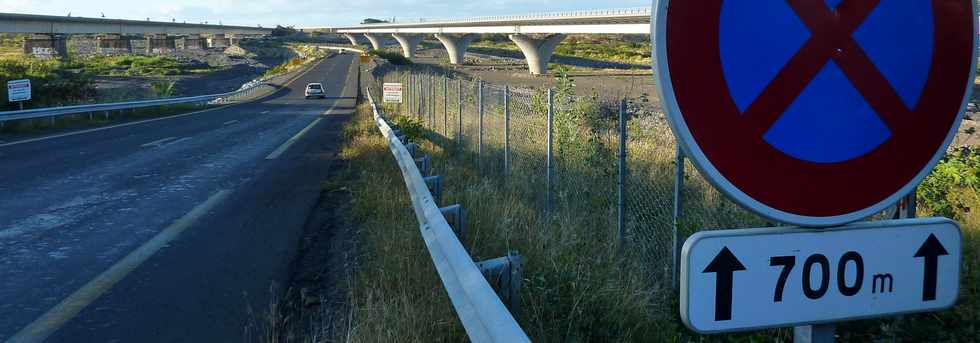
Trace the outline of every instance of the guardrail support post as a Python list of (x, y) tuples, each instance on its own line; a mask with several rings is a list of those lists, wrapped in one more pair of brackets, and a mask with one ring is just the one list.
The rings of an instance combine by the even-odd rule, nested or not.
[(552, 211), (553, 191), (553, 172), (554, 168), (553, 161), (553, 151), (554, 97), (554, 90), (549, 88), (548, 93), (547, 133), (546, 173), (547, 171), (546, 182), (547, 186), (546, 195), (546, 210), (549, 215)]
[(520, 290), (522, 285), (522, 281), (523, 258), (515, 252), (510, 252), (507, 256), (475, 263), (477, 266), (492, 285), (496, 281), (498, 294), (503, 302), (507, 305), (514, 317), (519, 317), (520, 309)]
[(430, 159), (428, 155), (417, 158), (415, 158), (415, 161), (418, 166), (420, 171), (423, 176), (424, 177), (430, 175), (431, 170), (430, 169)]
[(416, 144), (412, 143), (409, 143), (405, 145), (405, 146), (408, 151), (410, 155), (414, 157), (416, 155), (418, 147)]
[(466, 229), (465, 221), (466, 217), (465, 209), (461, 205), (457, 204), (446, 207), (440, 208), (441, 212), (456, 233), (461, 242), (465, 241)]
[(430, 176), (422, 178), (428, 187), (437, 205), (442, 203), (442, 176)]

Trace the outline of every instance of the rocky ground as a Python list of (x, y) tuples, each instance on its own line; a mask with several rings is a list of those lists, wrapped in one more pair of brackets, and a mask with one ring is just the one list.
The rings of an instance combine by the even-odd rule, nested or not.
[[(231, 91), (260, 76), (268, 69), (296, 56), (294, 52), (286, 48), (274, 47), (246, 46), (245, 48), (235, 46), (225, 49), (178, 50), (175, 57), (181, 60), (211, 67), (217, 70), (207, 73), (172, 76), (99, 76), (93, 80), (99, 96), (97, 100), (101, 102), (110, 101), (124, 101), (160, 97), (153, 89), (154, 84), (173, 82), (175, 86), (173, 96), (189, 96), (222, 93)], [(73, 39), (70, 44), (74, 52), (81, 57), (98, 53), (95, 39)], [(134, 51), (142, 50), (134, 46)]]
[[(568, 66), (581, 95), (596, 94), (612, 99), (626, 97), (635, 98), (646, 95), (651, 102), (641, 110), (656, 112), (662, 112), (652, 67), (604, 61), (597, 61), (565, 56), (556, 56), (554, 62)], [(548, 76), (533, 76), (528, 73), (526, 64), (519, 53), (502, 49), (475, 48), (466, 54), (466, 66), (449, 66), (447, 54), (438, 42), (426, 42), (419, 51), (415, 63), (422, 66), (449, 68), (457, 72), (495, 84), (538, 88), (555, 86), (557, 80)], [(951, 147), (955, 148), (967, 146), (980, 147), (980, 86), (974, 88), (965, 117)], [(387, 49), (398, 49), (397, 45)], [(980, 85), (980, 79), (976, 83)]]
[[(556, 80), (549, 76), (532, 76), (528, 72), (526, 63), (520, 53), (499, 49), (486, 49), (474, 48), (466, 56), (466, 66), (447, 66), (448, 58), (446, 52), (438, 43), (426, 44), (419, 51), (415, 63), (424, 66), (445, 66), (474, 78), (478, 78), (492, 84), (539, 88), (556, 86)], [(651, 66), (592, 60), (566, 56), (556, 56), (554, 62), (568, 66), (581, 95), (596, 93), (608, 98), (639, 97), (645, 94), (652, 99), (656, 97), (656, 84), (652, 74)]]

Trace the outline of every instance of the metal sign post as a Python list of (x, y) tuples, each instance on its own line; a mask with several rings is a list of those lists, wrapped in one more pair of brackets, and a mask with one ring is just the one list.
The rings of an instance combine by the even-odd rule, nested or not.
[[(942, 7), (928, 1), (811, 0), (702, 2), (654, 0), (653, 41), (657, 87), (680, 150), (712, 185), (738, 204), (770, 220), (796, 226), (784, 228), (701, 232), (686, 240), (680, 257), (681, 310), (686, 326), (703, 334), (794, 326), (798, 342), (833, 342), (836, 321), (942, 310), (954, 306), (959, 288), (961, 242), (959, 226), (946, 218), (912, 219), (854, 224), (896, 205), (889, 218), (915, 218), (915, 188), (934, 168), (957, 133), (976, 74), (977, 44), (976, 4), (971, 0), (945, 0)], [(680, 197), (675, 193), (675, 218), (680, 217)]]

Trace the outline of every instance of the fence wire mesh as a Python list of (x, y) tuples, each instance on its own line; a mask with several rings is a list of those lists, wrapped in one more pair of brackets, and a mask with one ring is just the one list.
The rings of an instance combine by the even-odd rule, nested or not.
[[(685, 163), (680, 217), (674, 218), (677, 145), (662, 110), (644, 98), (630, 100), (625, 112), (626, 132), (620, 132), (620, 116), (618, 104), (597, 97), (579, 97), (560, 84), (555, 91), (501, 86), (439, 73), (388, 67), (374, 69), (374, 77), (383, 82), (401, 82), (404, 86), (404, 103), (385, 106), (419, 121), (441, 148), (455, 150), (452, 154), (439, 154), (432, 162), (436, 169), (463, 168), (474, 171), (477, 177), (500, 180), (520, 193), (527, 203), (535, 204), (542, 213), (588, 213), (578, 217), (586, 227), (595, 228), (596, 240), (620, 230), (625, 234), (627, 255), (642, 260), (656, 285), (668, 287), (674, 278), (674, 254), (685, 237), (699, 230), (769, 225), (764, 220), (743, 210), (714, 189), (689, 162)], [(619, 164), (625, 162), (624, 201), (619, 201)], [(621, 158), (619, 148), (620, 134), (626, 134), (626, 155)], [(618, 224), (619, 211), (623, 211), (625, 221), (621, 229)], [(373, 88), (380, 99), (380, 82)], [(553, 140), (549, 156), (549, 127)], [(447, 188), (469, 186), (446, 184)], [(549, 110), (553, 119), (549, 126)]]

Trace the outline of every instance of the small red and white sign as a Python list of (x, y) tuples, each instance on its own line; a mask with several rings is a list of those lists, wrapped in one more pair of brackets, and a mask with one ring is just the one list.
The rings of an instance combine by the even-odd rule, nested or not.
[(27, 101), (31, 100), (32, 94), (31, 89), (31, 85), (30, 80), (26, 79), (22, 80), (18, 80), (8, 81), (7, 85), (8, 91), (8, 102), (18, 102)]
[(383, 86), (383, 102), (386, 103), (399, 103), (399, 104), (403, 102), (403, 85), (400, 83), (385, 83)]

